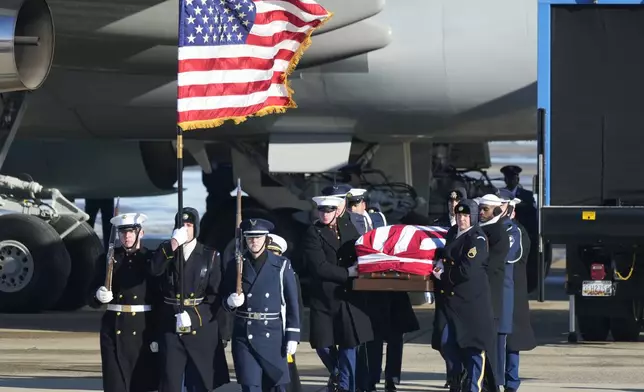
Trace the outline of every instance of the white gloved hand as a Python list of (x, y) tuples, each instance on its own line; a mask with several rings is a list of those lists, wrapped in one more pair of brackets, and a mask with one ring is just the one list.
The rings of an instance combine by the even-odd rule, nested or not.
[(111, 302), (113, 299), (113, 293), (106, 288), (105, 286), (101, 286), (96, 292), (96, 297), (101, 303), (105, 304)]
[(245, 297), (243, 293), (239, 294), (235, 293), (232, 293), (227, 299), (227, 303), (230, 308), (236, 308), (242, 306), (245, 300)]
[(286, 351), (288, 355), (294, 355), (296, 352), (298, 344), (296, 341), (289, 341), (287, 342)]
[(178, 314), (174, 314), (177, 319), (177, 327), (183, 328), (192, 326), (191, 325), (191, 321), (190, 317), (186, 311), (183, 311), (185, 312)]
[(348, 267), (348, 276), (351, 277), (357, 277), (358, 275), (358, 271), (357, 266), (352, 266)]
[(150, 344), (150, 348), (151, 352), (156, 353), (158, 352), (158, 344), (157, 342), (153, 342)]
[(188, 231), (186, 227), (185, 226), (178, 229), (173, 230), (172, 237), (178, 244), (180, 246), (187, 242), (188, 236)]
[(426, 303), (431, 304), (432, 304), (436, 301), (434, 301), (434, 296), (432, 292), (425, 292), (424, 295)]
[(441, 276), (444, 271), (444, 266), (443, 262), (439, 260), (435, 265), (432, 271), (432, 273), (436, 278), (440, 280), (441, 278)]

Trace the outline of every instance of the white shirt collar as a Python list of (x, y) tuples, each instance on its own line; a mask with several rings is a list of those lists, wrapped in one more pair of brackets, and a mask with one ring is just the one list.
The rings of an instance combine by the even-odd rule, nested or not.
[(470, 227), (462, 231), (459, 229), (457, 232), (456, 238), (458, 238), (463, 234), (469, 231), (472, 227), (470, 225)]
[(193, 240), (189, 242), (182, 245), (183, 247), (184, 260), (188, 260), (188, 259), (195, 248), (197, 243), (196, 239), (193, 239)]

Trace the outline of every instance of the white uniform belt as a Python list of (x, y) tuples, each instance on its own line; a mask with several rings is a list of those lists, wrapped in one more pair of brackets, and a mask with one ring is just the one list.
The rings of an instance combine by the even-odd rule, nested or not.
[(280, 318), (280, 313), (263, 313), (251, 312), (237, 311), (236, 316), (244, 319), (261, 320), (276, 320)]
[(124, 305), (112, 304), (108, 304), (107, 306), (107, 310), (111, 311), (122, 312), (144, 312), (153, 310), (151, 305)]

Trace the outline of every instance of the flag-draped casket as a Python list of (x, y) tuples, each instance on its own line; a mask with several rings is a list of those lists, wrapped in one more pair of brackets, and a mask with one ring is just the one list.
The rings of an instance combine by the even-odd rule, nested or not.
[(354, 283), (354, 288), (358, 290), (409, 291), (431, 291), (431, 282), (429, 278), (438, 255), (438, 250), (444, 247), (447, 228), (436, 226), (422, 226), (397, 224), (378, 228), (370, 231), (361, 236), (356, 242), (356, 252), (358, 256), (358, 272), (360, 276)]

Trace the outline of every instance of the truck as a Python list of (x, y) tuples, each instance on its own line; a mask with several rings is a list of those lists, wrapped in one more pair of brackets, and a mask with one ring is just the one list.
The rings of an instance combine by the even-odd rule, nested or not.
[[(537, 74), (538, 108), (538, 194), (540, 251), (547, 244), (561, 244), (566, 246), (566, 291), (569, 298), (569, 343), (577, 342), (579, 336), (586, 341), (606, 341), (610, 333), (614, 341), (637, 341), (641, 329), (644, 309), (644, 173), (641, 169), (644, 165), (644, 110), (644, 6), (640, 0), (538, 0), (538, 69)], [(540, 290), (543, 294), (543, 275)]]

